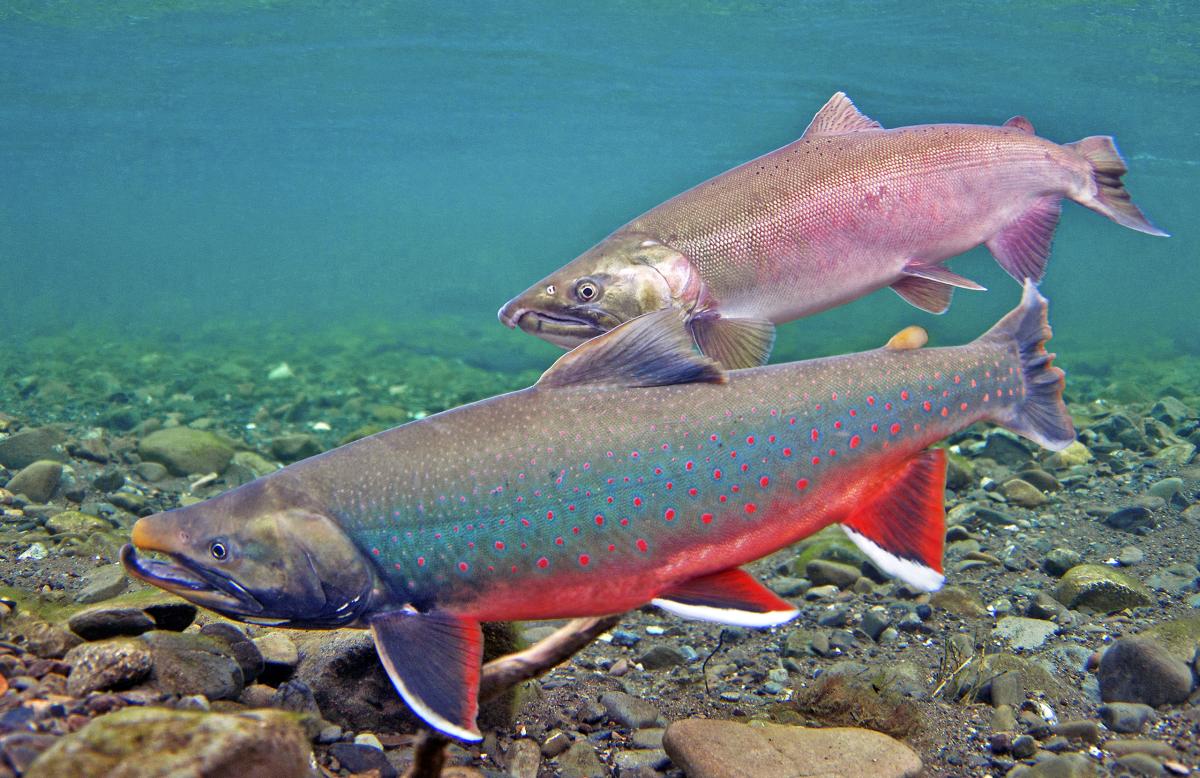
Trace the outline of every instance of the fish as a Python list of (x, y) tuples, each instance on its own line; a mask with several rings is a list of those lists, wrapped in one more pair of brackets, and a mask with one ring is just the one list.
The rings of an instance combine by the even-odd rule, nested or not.
[(1042, 280), (1063, 198), (1069, 198), (1129, 228), (1157, 236), (1167, 235), (1144, 216), (1121, 183), (1127, 168), (1111, 137), (1095, 136), (1061, 145), (1037, 136), (1029, 120), (1017, 115), (1001, 126), (934, 124), (886, 129), (860, 112), (843, 92), (838, 92), (821, 108), (798, 140), (685, 191), (620, 227), (582, 255), (507, 302), (497, 313), (501, 322), (568, 349), (641, 314), (664, 307), (681, 310), (699, 350), (732, 369), (765, 365), (774, 343), (776, 325), (828, 310), (888, 286), (911, 304), (933, 314), (947, 311), (954, 288), (981, 290), (985, 287), (944, 267), (947, 260), (983, 243), (1017, 283)]
[(798, 611), (741, 567), (836, 523), (881, 570), (926, 591), (942, 586), (946, 454), (930, 445), (979, 421), (997, 424), (1057, 451), (1075, 439), (1071, 418), (1062, 400), (1064, 375), (1043, 345), (1050, 336), (1046, 301), (1029, 281), (1019, 306), (978, 339), (963, 346), (925, 349), (922, 329), (905, 329), (879, 350), (730, 372), (696, 351), (679, 313), (665, 308), (631, 320), (563, 355), (530, 387), (410, 422), (283, 468), (206, 501), (139, 519), (120, 555), (128, 574), (229, 617), (251, 623), (302, 628), (369, 628), (383, 665), (402, 699), (430, 726), (462, 740), (480, 740), (476, 719), (481, 665), (481, 622), (554, 619), (622, 613), (649, 603), (684, 617), (763, 628), (791, 620)]

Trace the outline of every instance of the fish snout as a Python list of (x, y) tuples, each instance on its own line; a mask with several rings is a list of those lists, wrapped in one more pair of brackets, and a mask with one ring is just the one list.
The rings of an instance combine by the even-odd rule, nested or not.
[(169, 552), (179, 550), (175, 547), (178, 542), (177, 532), (172, 532), (173, 522), (165, 521), (161, 514), (139, 518), (133, 526), (131, 532), (131, 540), (134, 546), (140, 550)]
[(500, 308), (497, 314), (499, 321), (508, 328), (513, 329), (517, 327), (522, 316), (529, 312), (527, 308), (520, 304), (520, 298), (514, 298)]

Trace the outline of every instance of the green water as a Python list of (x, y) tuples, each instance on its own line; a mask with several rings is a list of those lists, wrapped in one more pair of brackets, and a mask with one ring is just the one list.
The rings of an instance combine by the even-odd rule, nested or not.
[[(326, 339), (359, 348), (358, 371), (370, 371), (372, 348), (442, 354), (494, 371), (536, 370), (559, 352), (496, 323), (495, 310), (507, 299), (644, 210), (703, 179), (794, 139), (833, 91), (845, 90), (869, 116), (890, 126), (941, 121), (995, 123), (1022, 112), (1044, 137), (1063, 142), (1094, 134), (1114, 134), (1129, 162), (1128, 187), (1143, 210), (1174, 236), (1164, 241), (1129, 231), (1068, 203), (1044, 284), (1063, 360), (1084, 352), (1110, 358), (1199, 354), (1196, 195), (1200, 16), (1192, 3), (1021, 2), (930, 5), (909, 3), (621, 2), (590, 4), (527, 2), (336, 4), (308, 2), (124, 3), (9, 2), (0, 7), (0, 343), (8, 355), (7, 381), (69, 341), (103, 355), (124, 340), (176, 355), (197, 349), (256, 353), (263, 364), (299, 351), (318, 363)], [(888, 292), (782, 329), (776, 360), (875, 346), (907, 322), (923, 323), (940, 343), (969, 338), (1017, 302), (1019, 288), (979, 249), (953, 265), (993, 289), (987, 294), (959, 293), (950, 314), (937, 319), (909, 308)]]

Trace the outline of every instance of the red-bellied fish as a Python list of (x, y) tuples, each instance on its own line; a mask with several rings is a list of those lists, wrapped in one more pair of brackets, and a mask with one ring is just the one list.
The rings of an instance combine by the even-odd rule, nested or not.
[[(1075, 439), (1071, 419), (1061, 399), (1064, 377), (1042, 345), (1049, 336), (1045, 301), (1029, 282), (1021, 305), (972, 344), (919, 350), (921, 330), (902, 333), (883, 348), (865, 353), (728, 372), (695, 351), (680, 316), (668, 308), (632, 320), (562, 356), (532, 387), (424, 418), (307, 459), (201, 503), (138, 520), (121, 557), (129, 573), (210, 609), (247, 622), (313, 628), (357, 625), (371, 629), (379, 655), (398, 692), (427, 723), (453, 736), (475, 740), (482, 621), (534, 620), (618, 613), (650, 603), (683, 616), (750, 626), (770, 626), (790, 620), (798, 611), (739, 568), (836, 522), (882, 570), (929, 591), (941, 585), (946, 457), (929, 445), (978, 421), (995, 422), (1056, 450)], [(164, 552), (171, 561), (155, 561), (146, 551)]]
[(937, 314), (947, 310), (953, 288), (982, 289), (980, 285), (945, 268), (944, 261), (983, 243), (1016, 280), (1041, 279), (1064, 196), (1130, 228), (1162, 236), (1133, 203), (1120, 181), (1127, 168), (1110, 137), (1096, 136), (1063, 145), (1036, 136), (1029, 121), (1017, 116), (1000, 126), (937, 124), (886, 129), (861, 113), (839, 92), (818, 112), (801, 139), (698, 185), (639, 216), (499, 309), (500, 321), (568, 348), (641, 314), (667, 306), (680, 309), (700, 350), (732, 369), (765, 363), (774, 341), (774, 325), (820, 312), (889, 286), (913, 305)]

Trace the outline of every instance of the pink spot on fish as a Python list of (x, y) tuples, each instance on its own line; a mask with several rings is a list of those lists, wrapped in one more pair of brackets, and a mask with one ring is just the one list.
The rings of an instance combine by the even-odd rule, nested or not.
[(537, 567), (543, 569), (547, 568), (549, 564), (549, 560), (545, 557), (540, 557), (536, 563)]
[(803, 490), (807, 488), (809, 483), (808, 479), (801, 479), (797, 480), (795, 486), (797, 490)]
[(648, 550), (648, 544), (646, 540), (641, 538), (637, 538), (636, 545), (639, 551), (645, 554)]

